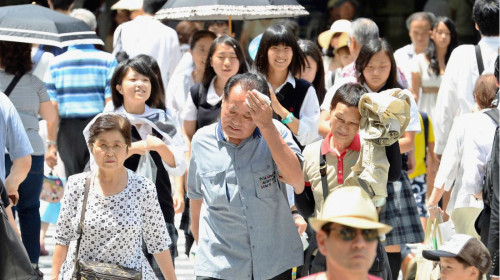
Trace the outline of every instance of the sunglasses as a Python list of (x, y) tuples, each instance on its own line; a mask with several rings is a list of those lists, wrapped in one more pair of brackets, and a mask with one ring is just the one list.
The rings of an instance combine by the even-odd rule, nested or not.
[[(327, 227), (325, 230), (328, 235), (330, 231), (334, 231), (339, 233), (339, 237), (344, 241), (350, 241), (355, 239), (358, 233), (358, 229), (350, 227), (336, 228), (331, 227)], [(364, 240), (368, 242), (373, 242), (378, 240), (378, 230), (374, 229), (361, 229), (361, 234)]]

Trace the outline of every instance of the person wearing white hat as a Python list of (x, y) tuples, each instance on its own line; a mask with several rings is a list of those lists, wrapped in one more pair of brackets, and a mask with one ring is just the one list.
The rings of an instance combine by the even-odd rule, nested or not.
[(377, 243), (379, 235), (387, 234), (393, 227), (379, 222), (377, 211), (368, 194), (362, 189), (358, 187), (340, 187), (332, 192), (327, 198), (318, 216), (309, 220), (315, 231), (319, 250), (326, 257), (327, 271), (311, 275), (301, 279), (308, 280), (321, 279), (334, 280), (339, 279), (346, 280), (369, 279), (374, 280), (380, 278), (369, 275), (368, 272), (377, 254)]
[(483, 274), (487, 274), (491, 267), (492, 261), (488, 249), (477, 239), (471, 236), (463, 234), (455, 234), (438, 250), (424, 250), (422, 253), (423, 257), (427, 259), (440, 262), (441, 280), (479, 280), (483, 279)]

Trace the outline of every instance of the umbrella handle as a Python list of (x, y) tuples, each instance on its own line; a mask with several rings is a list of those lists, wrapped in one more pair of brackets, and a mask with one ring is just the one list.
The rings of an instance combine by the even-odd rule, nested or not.
[(232, 36), (232, 23), (231, 16), (230, 14), (228, 19), (229, 29), (229, 36)]

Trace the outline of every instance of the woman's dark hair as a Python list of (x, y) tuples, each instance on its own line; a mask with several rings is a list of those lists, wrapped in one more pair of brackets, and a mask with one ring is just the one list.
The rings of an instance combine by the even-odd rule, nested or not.
[(499, 36), (499, 0), (476, 0), (473, 7), (472, 15), (474, 22), (478, 25), (480, 33), (484, 36)]
[[(458, 45), (458, 38), (456, 30), (455, 25), (452, 20), (446, 17), (438, 17), (436, 20), (436, 24), (434, 25), (434, 29), (438, 28), (439, 23), (443, 22), (450, 32), (450, 42), (447, 49), (445, 56), (445, 65), (446, 65), (452, 52)], [(429, 74), (439, 75), (441, 70), (439, 67), (439, 63), (437, 58), (437, 54), (435, 44), (432, 39), (431, 39), (426, 50), (425, 49), (425, 54), (427, 58), (430, 62), (428, 69)]]
[(117, 108), (123, 105), (123, 95), (118, 92), (115, 85), (121, 85), (124, 77), (129, 69), (130, 68), (139, 73), (149, 78), (151, 83), (151, 94), (146, 103), (149, 107), (165, 110), (165, 93), (161, 77), (161, 73), (157, 63), (152, 57), (145, 55), (139, 55), (135, 57), (124, 61), (119, 64), (116, 69), (111, 80), (112, 101), (115, 108)]
[(205, 68), (204, 75), (202, 81), (202, 85), (206, 88), (208, 88), (212, 79), (216, 76), (216, 74), (210, 62), (217, 48), (217, 46), (223, 44), (232, 47), (234, 50), (239, 62), (239, 68), (237, 73), (239, 74), (244, 73), (248, 71), (243, 51), (240, 45), (237, 40), (229, 36), (225, 35), (214, 40), (211, 45), (208, 53), (207, 60), (205, 64)]
[(391, 67), (389, 76), (384, 87), (385, 88), (394, 88), (399, 87), (397, 80), (397, 66), (393, 55), (393, 51), (390, 45), (384, 38), (379, 38), (370, 40), (367, 44), (363, 45), (357, 58), (355, 62), (355, 67), (358, 80), (359, 84), (365, 84), (366, 80), (363, 74), (363, 71), (370, 61), (373, 56), (377, 53), (381, 51), (388, 55), (391, 63)]
[(330, 106), (330, 110), (333, 111), (336, 107), (338, 103), (342, 103), (349, 107), (357, 107), (359, 103), (361, 96), (367, 92), (366, 88), (361, 85), (362, 84), (356, 83), (348, 83), (341, 86), (335, 93), (332, 99)]
[(203, 38), (208, 37), (212, 38), (214, 40), (217, 38), (216, 34), (210, 31), (206, 30), (200, 30), (193, 33), (189, 41), (191, 51), (192, 50), (193, 50), (199, 40)]
[(312, 84), (316, 91), (317, 96), (320, 103), (321, 104), (323, 100), (326, 93), (325, 78), (325, 73), (323, 64), (322, 55), (321, 51), (318, 46), (309, 40), (299, 40), (298, 42), (299, 46), (303, 52), (306, 57), (309, 56), (317, 63), (317, 69), (314, 80), (313, 80)]
[(293, 54), (292, 60), (289, 66), (290, 73), (295, 76), (299, 74), (306, 64), (306, 57), (298, 45), (296, 36), (288, 29), (282, 25), (272, 25), (264, 31), (254, 62), (254, 68), (266, 77), (269, 71), (268, 51), (272, 46), (285, 45), (292, 48)]
[(5, 72), (10, 74), (15, 75), (19, 73), (27, 73), (32, 69), (33, 65), (31, 57), (31, 44), (25, 43), (14, 42), (4, 41), (0, 41), (0, 64), (5, 70)]
[(131, 145), (131, 124), (127, 118), (118, 114), (104, 114), (99, 116), (91, 126), (89, 130), (89, 138), (87, 142), (88, 146), (90, 147), (95, 143), (97, 138), (102, 132), (115, 131), (119, 131), (125, 140), (128, 149)]

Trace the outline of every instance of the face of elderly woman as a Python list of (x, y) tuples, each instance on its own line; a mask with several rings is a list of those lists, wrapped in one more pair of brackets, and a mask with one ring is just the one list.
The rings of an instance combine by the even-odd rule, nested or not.
[(95, 161), (99, 168), (108, 169), (114, 169), (122, 167), (127, 155), (127, 148), (125, 140), (120, 131), (116, 130), (111, 130), (102, 132), (97, 136), (95, 141), (92, 147), (92, 151)]

